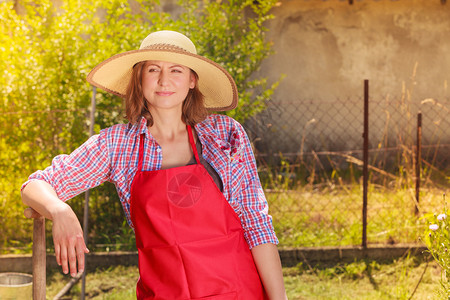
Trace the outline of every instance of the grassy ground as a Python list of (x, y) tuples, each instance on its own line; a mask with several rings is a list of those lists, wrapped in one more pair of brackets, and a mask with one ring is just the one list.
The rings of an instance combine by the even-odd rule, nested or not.
[[(377, 262), (356, 262), (349, 264), (338, 264), (333, 266), (312, 268), (300, 265), (294, 268), (284, 268), (285, 282), (289, 299), (425, 299), (439, 299), (437, 295), (441, 271), (434, 261), (427, 264), (411, 258), (405, 258), (385, 263)], [(282, 247), (291, 247), (360, 245), (362, 228), (361, 224), (362, 194), (360, 185), (349, 187), (342, 185), (338, 187), (330, 186), (292, 191), (282, 190), (268, 190), (267, 194), (274, 225)], [(426, 224), (422, 216), (426, 213), (440, 213), (443, 207), (442, 190), (422, 190), (418, 216), (414, 214), (415, 203), (412, 189), (388, 189), (371, 185), (369, 192), (368, 219), (368, 243), (391, 243), (416, 242), (425, 232)], [(119, 267), (88, 273), (87, 280), (87, 299), (135, 299), (135, 287), (138, 271), (136, 267)], [(71, 279), (56, 271), (48, 276), (47, 295), (50, 300)], [(65, 299), (79, 299), (80, 284), (77, 284)], [(119, 239), (119, 243), (129, 244), (129, 237), (125, 236), (126, 242)]]
[[(281, 188), (265, 190), (269, 206), (269, 212), (273, 218), (273, 222), (281, 247), (345, 246), (362, 244), (362, 188), (359, 184), (335, 186), (331, 184), (320, 186), (307, 186), (291, 190)], [(422, 217), (428, 213), (441, 213), (444, 206), (443, 196), (444, 190), (436, 188), (432, 189), (422, 188), (419, 206), (419, 214), (415, 214), (414, 190), (410, 188), (391, 189), (370, 184), (368, 196), (367, 221), (367, 234), (368, 244), (389, 244), (418, 242), (427, 227), (426, 223)], [(115, 228), (114, 234), (103, 234), (101, 229), (92, 230), (89, 241), (91, 251), (130, 250), (135, 250), (134, 234), (126, 223), (109, 223), (106, 218), (104, 222)], [(31, 237), (24, 242), (8, 239), (6, 245), (0, 245), (0, 254), (21, 253), (31, 253)], [(48, 245), (52, 245), (51, 228), (51, 222), (47, 222), (47, 237)]]
[[(366, 261), (360, 261), (347, 264), (338, 264), (331, 266), (316, 266), (312, 268), (302, 265), (283, 269), (286, 288), (289, 299), (387, 299), (418, 299), (423, 300), (439, 299), (437, 292), (440, 286), (439, 282), (441, 272), (436, 263), (421, 261), (415, 258), (403, 258), (398, 260), (386, 262)], [(88, 273), (86, 283), (87, 299), (135, 299), (135, 286), (138, 275), (137, 267), (127, 267), (120, 266)], [(60, 273), (52, 273), (48, 278), (47, 298), (51, 299), (70, 279)], [(78, 299), (81, 287), (79, 282), (64, 299)]]
[[(304, 188), (300, 191), (274, 190), (266, 192), (269, 205), (269, 211), (273, 218), (273, 223), (281, 246), (294, 247), (329, 246), (337, 246), (360, 245), (362, 241), (362, 188), (358, 184), (348, 187), (342, 185), (338, 187), (332, 186), (326, 186), (319, 189), (312, 189)], [(414, 189), (389, 189), (371, 184), (368, 195), (367, 222), (367, 235), (368, 243), (389, 244), (418, 242), (427, 225), (422, 216), (428, 213), (440, 213), (444, 205), (443, 196), (444, 191), (439, 189), (422, 189), (419, 206), (419, 213), (415, 215)]]

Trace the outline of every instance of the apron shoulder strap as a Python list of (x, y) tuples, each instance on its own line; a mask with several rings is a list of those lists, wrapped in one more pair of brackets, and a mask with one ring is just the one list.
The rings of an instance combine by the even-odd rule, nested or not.
[(189, 141), (195, 157), (196, 159), (197, 164), (200, 164), (200, 162), (197, 150), (193, 136), (192, 129), (190, 125), (187, 125), (187, 129), (189, 138)]

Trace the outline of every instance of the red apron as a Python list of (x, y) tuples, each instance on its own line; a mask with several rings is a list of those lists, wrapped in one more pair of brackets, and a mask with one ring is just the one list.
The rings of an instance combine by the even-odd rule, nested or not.
[(187, 126), (190, 144), (193, 150), (197, 164), (156, 171), (142, 171), (142, 164), (144, 153), (144, 133), (140, 137), (138, 170), (132, 183), (130, 204), (132, 221), (135, 227), (136, 243), (139, 255), (139, 264), (140, 278), (137, 284), (137, 299), (218, 299), (222, 300), (235, 299), (265, 299), (265, 295), (252, 255), (244, 238), (242, 226), (238, 217), (203, 166), (200, 162), (190, 126)]

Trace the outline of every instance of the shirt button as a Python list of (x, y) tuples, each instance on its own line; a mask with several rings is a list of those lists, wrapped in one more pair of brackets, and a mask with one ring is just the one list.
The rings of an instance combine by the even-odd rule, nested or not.
[(163, 150), (160, 148), (158, 148), (155, 150), (159, 153)]

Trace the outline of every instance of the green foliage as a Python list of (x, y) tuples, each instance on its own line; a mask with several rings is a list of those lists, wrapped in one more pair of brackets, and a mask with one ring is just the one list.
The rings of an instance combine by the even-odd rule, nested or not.
[[(86, 139), (86, 117), (89, 100), (89, 89), (84, 80), (84, 76), (79, 72), (80, 60), (78, 54), (87, 50), (87, 45), (75, 37), (83, 31), (83, 24), (76, 24), (85, 18), (82, 11), (70, 14), (60, 12), (64, 9), (76, 11), (76, 7), (65, 6), (57, 9), (49, 2), (44, 1), (38, 5), (28, 2), (22, 2), (15, 8), (11, 2), (2, 2), (0, 11), (1, 27), (1, 40), (0, 65), (2, 72), (0, 93), (2, 101), (0, 116), (2, 125), (0, 129), (2, 140), (0, 151), (2, 155), (0, 172), (2, 206), (0, 210), (0, 226), (4, 229), (1, 241), (4, 245), (7, 241), (2, 238), (23, 239), (30, 231), (31, 222), (24, 222), (19, 192), (20, 184), (26, 180), (28, 174), (49, 164), (55, 153), (66, 153)], [(16, 14), (17, 9), (22, 14)]]
[(424, 218), (428, 221), (429, 225), (424, 235), (424, 240), (429, 252), (442, 269), (441, 288), (440, 294), (446, 299), (450, 299), (450, 230), (447, 207), (444, 198), (444, 207), (442, 213), (437, 215), (435, 214), (427, 214)]
[[(274, 0), (256, 2), (248, 0), (208, 1), (181, 0), (175, 8), (173, 15), (164, 11), (159, 1), (145, 0), (96, 0), (85, 2), (78, 1), (22, 0), (20, 1), (0, 1), (0, 123), (0, 226), (2, 230), (0, 237), (0, 247), (7, 247), (30, 244), (31, 222), (24, 219), (22, 212), (24, 208), (20, 199), (20, 187), (30, 173), (48, 166), (55, 155), (72, 151), (88, 138), (89, 112), (92, 90), (85, 79), (88, 73), (95, 65), (114, 54), (138, 48), (142, 39), (151, 32), (162, 29), (175, 29), (191, 37), (197, 46), (198, 52), (222, 64), (235, 77), (240, 95), (239, 109), (227, 113), (241, 121), (262, 110), (279, 82), (268, 83), (266, 78), (255, 76), (262, 60), (271, 54), (271, 44), (266, 41), (264, 22), (272, 18), (270, 10), (275, 4)], [(90, 209), (91, 238), (93, 242), (110, 243), (120, 242), (125, 231), (130, 234), (123, 226), (123, 214), (113, 186), (107, 184), (93, 190), (91, 198)], [(123, 121), (122, 100), (100, 90), (97, 96), (96, 131)], [(79, 217), (82, 217), (84, 197), (77, 197), (70, 201)], [(94, 232), (101, 232), (106, 239), (98, 236)], [(125, 242), (131, 238), (124, 237)]]

